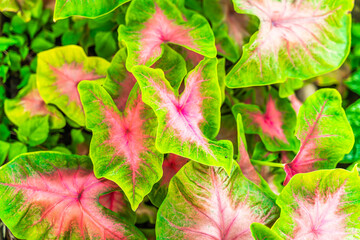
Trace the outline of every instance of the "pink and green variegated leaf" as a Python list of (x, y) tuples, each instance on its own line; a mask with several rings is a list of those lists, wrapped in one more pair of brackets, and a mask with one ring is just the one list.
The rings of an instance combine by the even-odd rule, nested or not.
[(41, 97), (37, 88), (36, 83), (36, 76), (31, 74), (28, 84), (20, 90), (18, 95), (12, 99), (6, 99), (4, 109), (7, 116), (14, 124), (18, 126), (26, 122), (30, 119), (36, 117), (44, 117), (49, 115), (50, 125), (50, 129), (59, 129), (64, 127), (66, 123), (65, 119), (61, 112), (55, 107), (50, 105), (47, 105)]
[(143, 103), (138, 85), (136, 84), (129, 96), (126, 108), (123, 113), (118, 110), (110, 95), (106, 91), (106, 90), (94, 82), (85, 81), (79, 85), (79, 90), (84, 108), (86, 117), (86, 127), (93, 131), (93, 137), (90, 144), (90, 156), (94, 164), (94, 172), (97, 177), (104, 177), (117, 183), (127, 196), (134, 211), (138, 206), (146, 195), (150, 192), (154, 184), (159, 181), (162, 175), (162, 167), (163, 155), (156, 150), (155, 145), (155, 139), (157, 123), (156, 117), (151, 108)]
[(278, 234), (266, 226), (260, 223), (255, 223), (257, 222), (253, 223), (252, 223), (250, 227), (252, 234), (253, 238), (256, 240), (284, 240)]
[(157, 217), (156, 234), (159, 239), (198, 239), (209, 240), (220, 239), (224, 240), (251, 239), (250, 225), (254, 222), (264, 223), (270, 225), (276, 220), (279, 214), (279, 210), (274, 201), (265, 194), (253, 183), (243, 176), (238, 165), (234, 162), (230, 177), (222, 168), (206, 166), (195, 162), (189, 162), (177, 173), (170, 183), (168, 194), (160, 208)]
[(350, 35), (351, 17), (350, 13), (354, 4), (354, 0), (305, 0), (301, 1), (293, 0), (233, 0), (235, 9), (239, 13), (254, 15), (260, 19), (259, 31), (252, 36), (248, 44), (244, 45), (242, 57), (227, 76), (227, 86), (233, 88), (266, 85), (284, 82), (287, 78), (308, 79), (331, 71), (339, 67), (344, 61), (350, 49)]
[(294, 131), (296, 123), (296, 115), (288, 99), (284, 99), (278, 98), (276, 91), (272, 89), (269, 93), (266, 103), (266, 108), (263, 113), (258, 105), (254, 105), (239, 103), (233, 106), (232, 110), (235, 116), (239, 113), (242, 115), (245, 127), (245, 133), (252, 134), (259, 134), (266, 148), (271, 151), (292, 150), (297, 150), (297, 141), (294, 135)]
[(213, 33), (206, 19), (198, 14), (192, 14), (190, 19), (186, 19), (176, 5), (169, 0), (133, 0), (128, 9), (126, 16), (126, 25), (119, 26), (119, 39), (125, 41), (128, 49), (128, 58), (126, 64), (128, 70), (137, 65), (143, 65), (150, 66), (159, 59), (163, 51), (163, 43), (171, 43), (182, 46), (190, 50), (207, 57), (216, 57), (216, 51)]
[(246, 141), (244, 128), (242, 120), (241, 114), (237, 114), (237, 122), (238, 142), (238, 156), (237, 161), (244, 176), (253, 182), (257, 184), (260, 184), (261, 180), (259, 176), (254, 167), (250, 161), (250, 157), (247, 150), (247, 143)]
[(285, 170), (287, 175), (284, 184), (286, 184), (296, 173), (304, 173), (321, 169), (329, 169), (334, 168), (339, 161), (343, 159), (344, 155), (350, 152), (354, 144), (354, 135), (341, 104), (341, 96), (335, 89), (321, 89), (314, 94), (307, 98), (300, 110), (297, 118), (296, 135), (301, 143), (300, 149), (292, 162), (285, 164)]
[(0, 218), (17, 238), (26, 239), (135, 239), (146, 239), (134, 225), (134, 216), (125, 197), (118, 187), (114, 182), (104, 179), (97, 179), (93, 173), (91, 161), (87, 156), (68, 155), (52, 152), (40, 152), (22, 155), (0, 168), (0, 209)]
[[(121, 48), (118, 52), (114, 57), (109, 68), (106, 80), (104, 84), (104, 88), (106, 89), (114, 100), (119, 110), (123, 111), (127, 102), (129, 94), (136, 82), (135, 78), (131, 73), (126, 70), (126, 61), (127, 55), (126, 48)], [(176, 89), (180, 87), (181, 82), (187, 72), (185, 62), (182, 56), (168, 46), (164, 46), (164, 51), (161, 57), (157, 62), (153, 64), (152, 68), (159, 68), (163, 70), (172, 87)]]
[(74, 16), (80, 16), (90, 18), (96, 18), (107, 14), (123, 4), (131, 0), (116, 0), (118, 1), (110, 0), (97, 0), (93, 1), (73, 0), (56, 0), (54, 12), (54, 19), (55, 21), (69, 17)]
[(284, 239), (332, 239), (336, 240), (351, 239), (356, 239), (360, 238), (360, 226), (359, 222), (360, 214), (360, 180), (356, 169), (351, 172), (341, 169), (335, 170), (324, 170), (303, 174), (296, 175), (283, 190), (280, 194), (276, 202), (281, 207), (281, 214), (279, 218), (272, 228), (276, 232)]
[(155, 184), (151, 192), (148, 196), (151, 201), (155, 206), (160, 207), (167, 194), (170, 181), (175, 174), (189, 161), (185, 158), (174, 154), (168, 154), (165, 158), (162, 166), (163, 172), (163, 176), (159, 182)]
[(221, 99), (219, 86), (217, 76), (217, 58), (205, 59), (192, 71), (185, 77), (184, 91), (180, 94), (170, 86), (169, 82), (165, 79), (163, 71), (159, 69), (154, 69), (144, 66), (135, 66), (132, 71), (141, 88), (144, 102), (152, 108), (157, 116), (158, 120), (158, 125), (156, 141), (156, 145), (160, 152), (165, 153), (172, 153), (209, 165), (222, 166), (230, 173), (232, 162), (233, 148), (231, 142), (226, 140), (218, 141), (210, 140), (215, 138), (218, 133), (220, 125), (220, 105)]
[(41, 96), (47, 104), (54, 104), (70, 119), (81, 126), (85, 126), (85, 118), (78, 91), (76, 86), (83, 80), (93, 80), (102, 83), (106, 75), (106, 71), (110, 64), (104, 59), (97, 57), (87, 57), (83, 49), (78, 46), (72, 45), (70, 46), (58, 47), (38, 54), (37, 75), (37, 85)]

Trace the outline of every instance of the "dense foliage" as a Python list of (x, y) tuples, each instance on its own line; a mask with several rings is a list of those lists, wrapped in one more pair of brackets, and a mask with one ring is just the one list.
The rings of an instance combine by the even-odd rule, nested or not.
[(0, 0), (0, 239), (234, 239), (360, 239), (360, 98), (360, 4), (351, 0), (98, 0), (91, 1), (72, 0)]

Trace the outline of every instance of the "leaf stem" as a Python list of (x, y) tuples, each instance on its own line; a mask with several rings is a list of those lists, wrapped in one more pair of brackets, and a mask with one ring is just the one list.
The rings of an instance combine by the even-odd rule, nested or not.
[(285, 164), (279, 163), (270, 162), (266, 161), (255, 160), (251, 160), (252, 163), (259, 165), (268, 166), (275, 167), (284, 168)]

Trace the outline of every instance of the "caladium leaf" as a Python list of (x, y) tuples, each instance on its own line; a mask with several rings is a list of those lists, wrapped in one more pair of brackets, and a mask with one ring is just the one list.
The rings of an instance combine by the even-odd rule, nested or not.
[(131, 0), (119, 0), (115, 1), (109, 0), (97, 0), (89, 2), (90, 1), (74, 0), (56, 0), (54, 12), (54, 19), (55, 21), (66, 18), (72, 16), (81, 16), (90, 18), (94, 18), (99, 17), (108, 13), (112, 11), (121, 5)]
[(289, 96), (294, 94), (295, 90), (296, 90), (300, 89), (303, 85), (303, 81), (301, 79), (289, 78), (284, 82), (279, 84), (279, 96), (282, 98), (290, 97)]
[(350, 12), (353, 7), (354, 1), (350, 0), (324, 1), (318, 0), (312, 1), (308, 0), (304, 1), (254, 0), (234, 0), (235, 10), (240, 13), (254, 15), (260, 19), (259, 31), (252, 36), (248, 44), (243, 47), (243, 54), (240, 60), (229, 73), (227, 77), (227, 87), (240, 87), (257, 86), (283, 82), (288, 78), (307, 79), (329, 72), (339, 67), (345, 59), (350, 49), (350, 35), (351, 17)]
[(146, 195), (150, 192), (154, 184), (159, 181), (162, 175), (162, 167), (163, 155), (156, 150), (155, 145), (155, 137), (157, 124), (155, 116), (151, 108), (143, 103), (138, 85), (136, 85), (131, 93), (126, 107), (123, 113), (119, 112), (115, 104), (106, 90), (96, 83), (88, 81), (85, 81), (79, 84), (79, 89), (86, 116), (86, 127), (92, 130), (93, 134), (90, 146), (90, 156), (94, 164), (94, 172), (97, 177), (104, 177), (117, 183), (127, 196), (134, 211), (138, 206)]
[(281, 213), (280, 217), (272, 228), (276, 232), (283, 238), (288, 239), (355, 239), (360, 237), (360, 227), (358, 221), (360, 214), (360, 205), (359, 201), (360, 195), (360, 180), (356, 169), (351, 172), (340, 169), (335, 170), (325, 170), (304, 174), (296, 175), (284, 189), (280, 194), (276, 202), (281, 208)]
[(241, 114), (237, 114), (237, 122), (238, 142), (238, 156), (237, 160), (239, 164), (241, 170), (245, 177), (257, 184), (259, 184), (261, 181), (254, 167), (251, 163), (250, 161), (250, 157), (247, 151), (247, 146), (243, 124)]
[(246, 127), (245, 132), (251, 134), (259, 134), (267, 149), (271, 151), (292, 150), (296, 150), (297, 146), (297, 141), (294, 136), (294, 132), (296, 121), (296, 115), (288, 99), (282, 99), (277, 97), (277, 92), (272, 89), (269, 93), (266, 103), (266, 108), (264, 113), (260, 110), (259, 106), (240, 103), (233, 106), (232, 110), (235, 116), (240, 112), (242, 116)]
[(66, 123), (64, 116), (61, 113), (56, 107), (46, 104), (40, 95), (36, 85), (36, 76), (31, 74), (28, 84), (20, 90), (18, 95), (13, 99), (5, 99), (5, 112), (10, 121), (19, 126), (24, 123), (35, 117), (44, 117), (49, 115), (50, 124), (50, 128), (55, 129), (59, 129), (64, 127)]
[(355, 139), (355, 143), (350, 153), (345, 155), (343, 160), (340, 162), (345, 163), (351, 163), (360, 159), (360, 118), (359, 120), (360, 112), (360, 100), (357, 100), (356, 102), (349, 106), (346, 110), (346, 115), (349, 122), (352, 128), (354, 135)]
[(135, 66), (132, 71), (141, 88), (144, 102), (152, 108), (157, 116), (158, 120), (158, 125), (156, 141), (156, 145), (160, 152), (165, 153), (173, 153), (208, 165), (223, 166), (229, 173), (231, 169), (233, 151), (231, 142), (227, 141), (213, 141), (219, 130), (220, 124), (220, 93), (216, 70), (217, 66), (217, 61), (215, 57), (214, 59), (205, 59), (192, 71), (186, 76), (184, 90), (181, 95), (171, 87), (169, 83), (164, 77), (163, 72), (159, 69), (154, 69), (144, 66)]
[(3, 12), (17, 12), (17, 14), (27, 22), (30, 21), (31, 17), (31, 10), (42, 0), (26, 0), (22, 1), (16, 0), (2, 0), (0, 3), (0, 11)]
[(200, 63), (204, 58), (204, 56), (202, 55), (185, 48), (172, 44), (168, 44), (174, 49), (179, 53), (180, 53), (186, 62), (186, 66), (188, 71), (190, 71)]
[[(119, 110), (124, 110), (129, 94), (136, 82), (136, 80), (132, 73), (128, 72), (125, 67), (127, 55), (126, 48), (121, 48), (118, 52), (114, 57), (109, 68), (106, 80), (104, 84), (104, 88), (109, 92), (111, 96), (114, 100)], [(187, 72), (185, 62), (182, 56), (168, 46), (164, 46), (164, 51), (161, 57), (152, 67), (155, 68), (159, 68), (163, 70), (172, 87), (178, 89), (184, 76), (185, 76)]]
[(339, 161), (342, 160), (345, 154), (350, 152), (354, 144), (354, 135), (350, 125), (346, 118), (345, 113), (341, 106), (341, 96), (335, 89), (321, 89), (314, 94), (307, 98), (300, 110), (297, 118), (296, 135), (301, 143), (300, 149), (292, 162), (285, 164), (285, 170), (287, 175), (284, 183), (286, 184), (294, 174), (308, 172), (320, 169), (334, 168)]
[(174, 154), (168, 154), (165, 158), (162, 167), (163, 171), (163, 175), (160, 181), (154, 185), (154, 186), (151, 192), (148, 196), (151, 201), (155, 206), (160, 207), (167, 194), (170, 181), (175, 174), (188, 162), (188, 159), (182, 157)]
[(80, 46), (72, 46), (58, 47), (38, 54), (37, 75), (37, 85), (41, 96), (46, 103), (55, 105), (61, 109), (71, 120), (81, 126), (85, 126), (85, 119), (78, 91), (76, 86), (83, 80), (92, 80), (100, 82), (103, 82), (103, 79), (106, 75), (106, 71), (110, 64), (104, 59), (97, 57), (87, 57), (84, 51)]
[[(213, 34), (209, 25), (205, 18), (196, 13), (192, 14), (190, 19), (186, 19), (175, 4), (168, 0), (133, 0), (128, 9), (126, 16), (126, 25), (119, 26), (119, 39), (125, 41), (128, 49), (128, 58), (126, 64), (128, 71), (134, 66), (140, 64), (150, 66), (159, 59), (163, 50), (162, 44), (167, 42), (179, 45), (207, 57), (216, 57), (216, 51)], [(146, 7), (146, 12), (143, 11)], [(140, 16), (139, 12), (143, 13)]]
[(252, 234), (255, 240), (284, 240), (278, 234), (266, 226), (262, 224), (258, 223), (252, 223), (250, 227)]
[(271, 152), (267, 150), (263, 142), (259, 142), (255, 144), (255, 146), (251, 159), (259, 161), (273, 161), (279, 158), (278, 153), (279, 152)]
[[(132, 221), (134, 217), (123, 194), (115, 183), (105, 179), (98, 179), (94, 176), (90, 159), (82, 156), (45, 152), (24, 154), (0, 168), (0, 191), (1, 195), (0, 204), (1, 209), (0, 214), (1, 219), (17, 238), (26, 239), (139, 239), (145, 239), (141, 232), (134, 226)], [(112, 199), (110, 204), (106, 194), (116, 194), (117, 197)], [(116, 213), (106, 208), (116, 209)], [(109, 207), (111, 204), (116, 207)]]
[(159, 239), (251, 239), (250, 224), (256, 222), (267, 224), (271, 224), (279, 216), (279, 210), (274, 201), (265, 194), (253, 183), (243, 176), (238, 165), (234, 163), (230, 177), (222, 168), (205, 166), (195, 162), (189, 162), (177, 173), (170, 183), (168, 195), (160, 207), (157, 218), (156, 233)]

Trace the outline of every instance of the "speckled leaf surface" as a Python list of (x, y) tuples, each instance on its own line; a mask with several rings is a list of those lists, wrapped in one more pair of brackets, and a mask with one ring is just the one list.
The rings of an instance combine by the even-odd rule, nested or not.
[(350, 125), (346, 117), (345, 112), (341, 106), (341, 96), (335, 89), (321, 89), (306, 99), (303, 105), (300, 109), (297, 119), (296, 134), (301, 143), (299, 150), (293, 161), (285, 165), (285, 169), (287, 176), (285, 180), (285, 184), (290, 180), (292, 176), (298, 173), (303, 173), (313, 171), (319, 169), (325, 169), (334, 168), (339, 161), (343, 159), (344, 155), (350, 152), (354, 144), (354, 135)]
[(239, 113), (242, 115), (245, 127), (246, 125), (245, 132), (249, 134), (259, 134), (266, 148), (271, 151), (292, 150), (297, 150), (297, 141), (294, 135), (294, 131), (296, 123), (296, 114), (291, 105), (288, 99), (282, 99), (277, 96), (277, 91), (271, 90), (268, 95), (266, 102), (266, 106), (264, 110), (261, 110), (259, 106), (242, 103), (235, 104), (232, 109), (235, 116)]
[(244, 45), (242, 57), (227, 76), (227, 86), (233, 88), (265, 85), (283, 82), (288, 78), (307, 79), (329, 72), (339, 67), (345, 59), (350, 49), (350, 40), (351, 12), (354, 2), (350, 0), (306, 0), (302, 1), (258, 0), (234, 0), (234, 7), (237, 12), (257, 16), (260, 20), (259, 31), (252, 36), (248, 44)]
[(137, 66), (133, 68), (133, 73), (137, 80), (141, 88), (144, 102), (152, 108), (157, 116), (158, 120), (158, 125), (156, 141), (156, 145), (160, 152), (167, 153), (173, 153), (208, 165), (223, 166), (229, 173), (231, 169), (233, 148), (230, 141), (213, 141), (219, 130), (220, 124), (220, 110), (221, 96), (216, 72), (217, 66), (217, 59), (204, 59), (193, 71), (189, 72), (185, 80), (185, 84), (184, 91), (180, 94), (170, 86), (169, 82), (165, 79), (164, 74), (160, 69), (153, 69), (143, 66)]
[(110, 64), (104, 59), (97, 57), (87, 57), (83, 49), (78, 46), (70, 45), (72, 46), (57, 47), (47, 51), (42, 52), (38, 54), (37, 75), (37, 85), (41, 96), (47, 104), (54, 104), (69, 118), (80, 126), (85, 126), (85, 119), (83, 109), (80, 101), (80, 97), (76, 86), (83, 80), (91, 80), (99, 82), (103, 82), (106, 75), (106, 71)]
[(258, 223), (254, 222), (256, 223), (252, 223), (250, 227), (252, 234), (255, 240), (284, 240), (278, 234), (266, 226), (262, 224)]
[[(2, 196), (0, 200), (0, 206), (2, 210), (0, 214), (1, 219), (17, 238), (26, 239), (146, 239), (133, 223), (133, 215), (123, 194), (115, 183), (105, 179), (98, 179), (94, 176), (90, 159), (82, 156), (40, 152), (22, 155), (0, 168), (0, 192)], [(117, 197), (111, 200), (107, 197), (115, 193)]]
[(216, 51), (214, 37), (211, 28), (205, 18), (198, 14), (192, 14), (191, 18), (187, 19), (175, 4), (168, 0), (133, 0), (130, 5), (126, 17), (126, 25), (119, 26), (119, 40), (125, 41), (128, 49), (128, 59), (126, 63), (127, 69), (131, 71), (131, 68), (136, 65), (143, 65), (150, 66), (159, 59), (163, 51), (163, 43), (171, 43), (182, 46), (192, 51), (208, 57), (216, 57)]
[(333, 239), (335, 240), (356, 239), (360, 237), (360, 225), (358, 220), (360, 216), (360, 205), (359, 201), (360, 195), (360, 180), (356, 169), (351, 172), (340, 169), (335, 170), (323, 170), (294, 176), (289, 183), (280, 194), (276, 202), (281, 207), (281, 213), (280, 217), (272, 228), (276, 232), (284, 239)]
[(56, 0), (54, 12), (54, 21), (66, 18), (72, 16), (80, 16), (90, 18), (94, 18), (99, 17), (108, 13), (112, 11), (123, 4), (131, 0), (95, 0), (91, 1), (85, 0), (87, 1), (79, 0)]
[(162, 239), (201, 239), (205, 240), (224, 239), (228, 240), (233, 239), (251, 239), (250, 224), (256, 222), (267, 224), (271, 224), (279, 216), (279, 210), (274, 201), (261, 191), (258, 187), (243, 176), (238, 165), (234, 163), (230, 176), (221, 168), (205, 166), (195, 162), (188, 162), (176, 175), (170, 182), (169, 191), (167, 196), (160, 208), (158, 213), (156, 229), (157, 238)]
[(59, 129), (64, 127), (66, 123), (65, 119), (61, 112), (55, 107), (50, 105), (47, 105), (41, 97), (37, 88), (36, 83), (36, 75), (31, 75), (28, 83), (25, 87), (20, 90), (18, 95), (14, 98), (5, 100), (5, 105), (4, 109), (7, 116), (14, 124), (18, 126), (32, 118), (37, 117), (45, 116), (49, 115), (50, 124), (50, 128), (55, 129)]
[(129, 200), (133, 209), (136, 210), (138, 206), (146, 195), (150, 192), (154, 184), (159, 181), (162, 175), (162, 167), (163, 155), (156, 150), (155, 145), (155, 139), (157, 123), (156, 117), (151, 108), (143, 103), (138, 85), (135, 86), (129, 97), (129, 100), (125, 108), (124, 112), (120, 112), (111, 98), (104, 88), (93, 82), (85, 81), (79, 85), (79, 89), (86, 116), (86, 127), (92, 130), (93, 136), (90, 146), (90, 156), (94, 164), (94, 172), (97, 177), (104, 177), (117, 183), (125, 193)]

